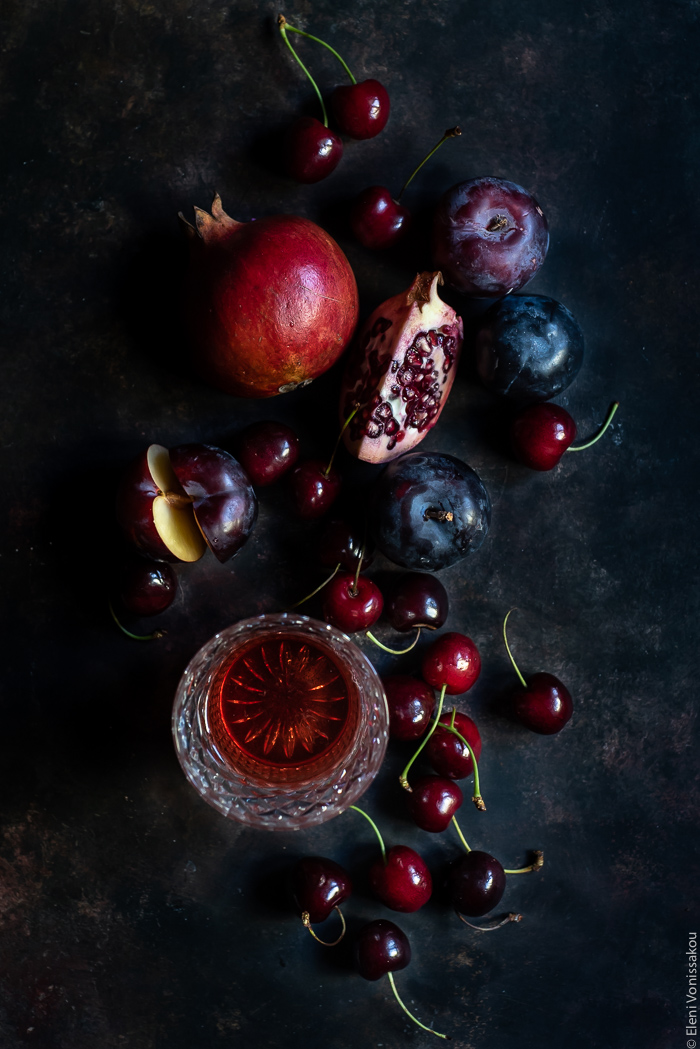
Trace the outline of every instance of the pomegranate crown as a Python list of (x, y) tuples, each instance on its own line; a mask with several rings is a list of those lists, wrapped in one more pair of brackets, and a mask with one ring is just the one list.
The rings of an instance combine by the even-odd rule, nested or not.
[(421, 312), (424, 306), (429, 303), (436, 293), (437, 286), (442, 286), (444, 282), (441, 271), (426, 271), (418, 274), (408, 291), (406, 299), (408, 305), (416, 304)]
[(206, 243), (210, 243), (226, 235), (231, 231), (242, 224), (232, 218), (224, 211), (220, 195), (215, 193), (211, 207), (211, 214), (194, 205), (195, 219), (195, 227), (187, 220), (182, 212), (177, 213), (186, 234), (192, 240), (198, 238)]

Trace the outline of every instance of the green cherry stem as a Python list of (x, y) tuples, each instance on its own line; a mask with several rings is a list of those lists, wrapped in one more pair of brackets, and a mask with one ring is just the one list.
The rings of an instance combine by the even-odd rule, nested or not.
[[(304, 37), (320, 44), (329, 50), (336, 58), (340, 62), (350, 79), (352, 84), (356, 84), (356, 80), (348, 66), (338, 52), (330, 45), (323, 40), (317, 37), (303, 31), (289, 24), (285, 18), (284, 23), (287, 30), (298, 34)], [(284, 19), (284, 15), (280, 15), (278, 19)]]
[(457, 821), (455, 816), (453, 816), (452, 821), (462, 844), (467, 852), (471, 852), (472, 851), (465, 838)]
[(395, 997), (398, 1003), (407, 1016), (422, 1029), (434, 1035), (439, 1038), (446, 1040), (452, 1040), (446, 1035), (438, 1032), (426, 1026), (413, 1015), (404, 1004), (399, 995), (394, 980), (393, 974), (390, 970), (387, 974), (389, 980)]
[(381, 834), (376, 824), (366, 812), (357, 806), (351, 804), (349, 808), (361, 814), (371, 825), (378, 839), (380, 846), (383, 860), (385, 865), (387, 864), (387, 859), (385, 845)]
[(280, 32), (285, 43), (293, 56), (311, 83), (318, 97), (321, 106), (323, 117), (323, 123), (326, 128), (328, 127), (328, 117), (325, 105), (320, 91), (315, 81), (289, 41), (287, 35), (287, 29), (293, 27), (289, 27), (284, 16), (281, 13), (278, 18), (278, 24)]
[(290, 611), (305, 603), (322, 590), (335, 576), (341, 568), (341, 564), (338, 563), (331, 574), (313, 591), (297, 602), (289, 607), (286, 611)]
[(619, 402), (615, 401), (610, 407), (608, 414), (604, 423), (597, 433), (590, 440), (583, 444), (569, 447), (566, 452), (573, 452), (587, 449), (593, 445), (601, 438), (608, 428), (619, 406)]
[(442, 710), (446, 688), (446, 684), (443, 684), (434, 721), (421, 743), (408, 762), (400, 776), (400, 782), (402, 787), (411, 793), (411, 789), (407, 777), (411, 767), (428, 742), (437, 727)]
[(406, 648), (402, 650), (393, 649), (385, 645), (376, 638), (370, 631), (366, 631), (366, 636), (378, 647), (389, 654), (396, 655), (403, 655), (411, 651), (416, 645), (420, 637), (421, 628), (417, 628), (417, 632), (416, 636), (410, 645)]
[(329, 476), (333, 463), (339, 447), (342, 436), (355, 415), (361, 406), (360, 403), (356, 403), (351, 413), (345, 420), (336, 440), (328, 465), (324, 473), (325, 478)]
[(119, 620), (115, 612), (111, 602), (108, 602), (109, 611), (114, 622), (121, 631), (124, 634), (131, 639), (139, 641), (148, 641), (163, 638), (165, 631), (158, 629), (147, 635), (138, 635), (127, 630)]
[(543, 850), (534, 850), (534, 860), (530, 865), (517, 869), (504, 869), (504, 873), (509, 874), (520, 874), (532, 872), (537, 872), (542, 869), (544, 863)]
[(503, 625), (503, 637), (508, 655), (516, 673), (523, 687), (527, 688), (527, 684), (516, 663), (512, 655), (507, 639), (506, 628), (509, 616), (516, 609), (511, 609), (505, 617)]
[(460, 136), (462, 132), (459, 126), (446, 130), (439, 142), (435, 146), (424, 158), (405, 182), (396, 198), (396, 203), (400, 202), (402, 196), (407, 187), (427, 161), (428, 161), (447, 139)]
[(454, 721), (456, 713), (456, 708), (453, 708), (452, 719), (451, 724), (441, 726), (456, 736), (460, 741), (468, 750), (473, 763), (474, 773), (474, 793), (472, 800), (476, 807), (480, 811), (486, 811), (486, 807), (481, 794), (477, 758), (471, 746), (464, 736), (454, 727)]

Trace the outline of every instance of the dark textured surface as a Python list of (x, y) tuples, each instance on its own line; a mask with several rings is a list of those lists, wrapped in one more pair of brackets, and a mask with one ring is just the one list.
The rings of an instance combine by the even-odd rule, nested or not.
[[(503, 903), (526, 918), (486, 937), (470, 931), (437, 903), (398, 920), (413, 942), (413, 965), (396, 978), (410, 1009), (469, 1049), (640, 1049), (684, 1045), (687, 931), (697, 927), (697, 839), (700, 809), (694, 697), (697, 681), (697, 316), (698, 4), (649, 2), (411, 3), (300, 4), (286, 15), (339, 47), (357, 75), (381, 78), (394, 106), (387, 130), (369, 143), (347, 143), (342, 164), (326, 183), (295, 187), (274, 168), (279, 134), (298, 112), (316, 113), (314, 98), (275, 34), (272, 3), (6, 1), (2, 13), (0, 108), (3, 231), (2, 284), (3, 638), (2, 823), (0, 845), (0, 1046), (57, 1049), (183, 1049), (435, 1045), (399, 1012), (386, 981), (369, 985), (353, 973), (350, 946), (327, 951), (313, 943), (285, 902), (281, 878), (293, 859), (311, 851), (350, 866), (361, 888), (348, 911), (349, 926), (390, 913), (370, 902), (362, 874), (377, 852), (369, 828), (352, 813), (308, 834), (272, 836), (237, 828), (198, 800), (178, 768), (169, 737), (169, 707), (186, 661), (217, 628), (294, 599), (321, 578), (312, 556), (316, 532), (291, 520), (284, 490), (263, 490), (255, 537), (230, 566), (209, 558), (180, 572), (181, 596), (163, 619), (169, 635), (154, 645), (130, 643), (111, 628), (104, 597), (116, 546), (112, 502), (118, 472), (152, 440), (169, 445), (202, 440), (228, 447), (243, 424), (270, 416), (296, 426), (306, 454), (327, 455), (334, 435), (338, 369), (303, 391), (265, 403), (236, 400), (207, 389), (188, 372), (176, 306), (183, 256), (175, 214), (209, 204), (216, 188), (236, 219), (297, 211), (336, 234), (357, 273), (364, 316), (426, 266), (430, 207), (457, 180), (488, 174), (510, 179), (532, 191), (546, 212), (553, 238), (547, 261), (528, 290), (564, 301), (585, 331), (587, 355), (577, 380), (561, 398), (585, 438), (616, 396), (623, 403), (611, 431), (595, 449), (566, 457), (553, 473), (536, 475), (514, 464), (501, 446), (505, 413), (474, 381), (468, 353), (440, 423), (422, 446), (465, 458), (485, 480), (494, 504), (492, 532), (477, 555), (443, 574), (453, 607), (445, 629), (466, 631), (481, 649), (485, 670), (463, 705), (480, 724), (485, 815), (465, 810), (462, 821), (469, 842), (516, 866), (531, 847), (545, 849), (545, 869), (508, 885)], [(458, 121), (464, 132), (422, 170), (405, 197), (418, 218), (410, 245), (382, 259), (349, 242), (342, 219), (350, 197), (369, 183), (402, 184), (408, 165)], [(568, 684), (577, 707), (572, 722), (558, 738), (534, 737), (507, 720), (499, 697), (514, 682), (498, 632), (511, 606), (510, 639), (524, 674), (547, 669)], [(437, 871), (460, 848), (454, 835), (427, 836), (406, 823), (395, 777), (406, 755), (398, 751), (366, 803), (394, 842), (417, 846)], [(302, 44), (326, 92), (339, 81), (331, 59)], [(420, 647), (406, 659), (377, 658), (381, 670), (409, 671), (420, 664)], [(376, 472), (341, 457), (340, 465), (359, 486)]]

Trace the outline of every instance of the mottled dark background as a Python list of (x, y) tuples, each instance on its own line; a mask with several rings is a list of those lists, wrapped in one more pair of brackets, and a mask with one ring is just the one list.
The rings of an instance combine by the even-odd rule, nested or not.
[[(3, 685), (0, 773), (0, 1044), (3, 1049), (184, 1049), (435, 1045), (399, 1012), (386, 981), (369, 985), (353, 973), (350, 950), (317, 948), (286, 904), (282, 878), (292, 859), (310, 851), (335, 857), (356, 872), (360, 891), (348, 911), (351, 930), (364, 918), (389, 915), (366, 892), (362, 872), (376, 852), (370, 829), (353, 813), (310, 833), (271, 835), (238, 828), (200, 801), (179, 770), (170, 742), (169, 710), (177, 680), (190, 656), (217, 628), (299, 597), (321, 578), (311, 555), (315, 533), (290, 521), (284, 490), (265, 490), (254, 539), (229, 567), (206, 560), (181, 572), (181, 596), (163, 620), (169, 635), (153, 645), (130, 643), (113, 629), (106, 612), (107, 578), (114, 558), (113, 491), (120, 469), (147, 444), (204, 440), (223, 445), (249, 420), (273, 416), (297, 426), (307, 454), (326, 454), (334, 437), (338, 369), (302, 392), (262, 403), (238, 401), (206, 388), (189, 373), (176, 306), (183, 254), (175, 213), (210, 204), (214, 189), (239, 220), (282, 211), (307, 215), (333, 231), (356, 268), (364, 314), (430, 264), (425, 228), (436, 196), (459, 179), (492, 174), (520, 182), (537, 196), (550, 221), (552, 249), (531, 290), (563, 300), (585, 329), (588, 355), (579, 378), (560, 400), (590, 434), (616, 396), (622, 405), (610, 434), (596, 447), (539, 476), (514, 464), (502, 448), (503, 411), (475, 384), (468, 354), (446, 410), (424, 446), (457, 454), (478, 469), (494, 497), (493, 532), (478, 555), (443, 575), (453, 603), (449, 628), (467, 631), (483, 651), (483, 677), (460, 704), (477, 718), (484, 738), (483, 787), (489, 811), (462, 814), (466, 837), (515, 867), (534, 846), (545, 849), (545, 870), (511, 882), (504, 904), (525, 914), (522, 924), (482, 937), (437, 904), (401, 920), (414, 945), (414, 963), (396, 979), (413, 1011), (467, 1049), (670, 1049), (684, 1045), (686, 932), (697, 927), (698, 758), (694, 700), (697, 683), (697, 213), (699, 4), (694, 0), (415, 2), (298, 3), (286, 17), (339, 47), (358, 77), (378, 76), (392, 93), (392, 121), (375, 141), (349, 144), (338, 172), (314, 188), (293, 185), (278, 170), (278, 136), (298, 112), (316, 113), (313, 95), (275, 33), (277, 6), (268, 2), (5, 0), (0, 15), (0, 101), (3, 353), (1, 366)], [(408, 250), (380, 259), (350, 241), (344, 219), (351, 196), (370, 183), (399, 187), (412, 163), (455, 122), (465, 132), (422, 171), (405, 198), (419, 218)], [(505, 718), (500, 696), (513, 679), (498, 632), (511, 605), (513, 646), (525, 673), (545, 668), (566, 680), (577, 702), (574, 720), (558, 738), (534, 737)], [(439, 869), (459, 848), (454, 835), (423, 835), (406, 821), (394, 775), (405, 755), (396, 751), (366, 802), (392, 841), (413, 844)], [(326, 93), (341, 79), (332, 57), (301, 43)], [(376, 659), (380, 669), (416, 667), (417, 656)], [(374, 472), (340, 460), (359, 485)]]

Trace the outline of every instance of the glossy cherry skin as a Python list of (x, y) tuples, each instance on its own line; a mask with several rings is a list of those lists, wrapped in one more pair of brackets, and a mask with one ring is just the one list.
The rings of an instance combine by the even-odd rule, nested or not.
[(354, 84), (338, 86), (331, 95), (331, 104), (336, 121), (344, 134), (359, 140), (373, 138), (383, 130), (388, 120), (390, 112), (390, 101), (388, 93), (382, 84), (374, 78)]
[(540, 403), (531, 406), (518, 415), (511, 425), (511, 443), (516, 457), (524, 464), (534, 470), (547, 471), (555, 467), (576, 437), (576, 425), (570, 414), (562, 407), (549, 403)]
[(171, 605), (177, 595), (177, 575), (169, 563), (156, 563), (135, 557), (128, 557), (120, 567), (117, 586), (119, 601), (125, 610), (135, 616), (146, 617), (160, 614)]
[[(473, 773), (473, 762), (469, 751), (454, 733), (440, 727), (441, 723), (449, 726), (452, 722), (452, 712), (442, 713), (439, 724), (427, 744), (425, 754), (434, 769), (439, 775), (454, 779), (461, 779)], [(458, 711), (455, 716), (454, 727), (470, 744), (478, 762), (480, 758), (482, 746), (480, 734), (475, 722), (467, 715)]]
[(296, 464), (299, 453), (299, 439), (291, 428), (275, 421), (260, 421), (249, 426), (240, 434), (236, 443), (236, 456), (255, 487), (266, 486), (275, 482)]
[(342, 482), (340, 474), (333, 468), (326, 477), (327, 464), (319, 460), (304, 460), (296, 465), (290, 472), (290, 485), (296, 510), (300, 517), (310, 519), (322, 516), (328, 511), (340, 492)]
[(369, 878), (373, 893), (390, 909), (406, 913), (417, 911), (429, 900), (432, 893), (432, 879), (425, 861), (411, 848), (399, 845), (387, 850), (387, 863), (381, 857), (370, 867)]
[(411, 959), (411, 949), (408, 939), (401, 929), (391, 921), (380, 919), (372, 922), (362, 928), (358, 935), (355, 946), (356, 962), (361, 976), (373, 982), (389, 972), (394, 972), (407, 967)]
[(503, 895), (506, 884), (506, 875), (500, 862), (492, 856), (482, 851), (472, 850), (451, 866), (447, 876), (447, 888), (451, 902), (458, 911), (470, 917), (481, 917), (497, 906)]
[(391, 246), (401, 239), (410, 226), (411, 218), (410, 212), (392, 197), (388, 189), (381, 186), (372, 186), (364, 190), (356, 199), (350, 211), (349, 220), (352, 231), (358, 241), (364, 246), (371, 249), (383, 249)]
[(540, 672), (527, 679), (527, 689), (520, 688), (515, 697), (514, 710), (517, 720), (526, 727), (537, 733), (547, 735), (556, 734), (567, 724), (573, 713), (573, 701), (569, 692), (559, 679), (547, 672)]
[(473, 641), (464, 635), (451, 631), (439, 637), (430, 646), (424, 656), (422, 666), (422, 676), (427, 683), (438, 689), (446, 684), (446, 694), (454, 695), (469, 691), (479, 676), (481, 665), (479, 653)]
[(394, 675), (382, 679), (389, 712), (390, 737), (403, 741), (415, 740), (421, 737), (427, 729), (435, 706), (435, 698), (432, 690), (422, 680), (406, 675)]
[(339, 573), (325, 586), (323, 600), (323, 613), (326, 621), (346, 633), (369, 629), (379, 618), (383, 607), (383, 599), (380, 589), (370, 580), (360, 575), (355, 586), (355, 576), (350, 573)]
[(442, 777), (429, 775), (421, 778), (412, 785), (412, 792), (407, 794), (407, 805), (414, 822), (423, 830), (435, 833), (444, 831), (463, 802), (463, 794), (459, 786), (452, 780)]
[(424, 573), (408, 573), (400, 576), (392, 589), (386, 604), (386, 617), (393, 628), (401, 633), (417, 628), (439, 629), (445, 622), (449, 609), (449, 601), (447, 593), (441, 582), (434, 576)]
[(334, 908), (344, 902), (352, 893), (352, 882), (346, 871), (338, 864), (331, 860), (319, 857), (305, 857), (296, 864), (291, 874), (291, 889), (295, 904), (300, 913), (308, 912), (310, 922), (314, 924), (325, 920)]
[(327, 177), (337, 166), (343, 154), (343, 144), (341, 139), (318, 120), (311, 117), (301, 117), (295, 121), (287, 133), (284, 146), (286, 166), (288, 174), (297, 181), (307, 184), (315, 183)]
[(322, 536), (318, 550), (318, 555), (321, 563), (328, 567), (334, 567), (338, 564), (347, 571), (354, 573), (362, 557), (362, 570), (368, 568), (374, 560), (374, 544), (368, 539), (364, 540), (364, 529), (357, 528), (340, 519), (330, 521)]

